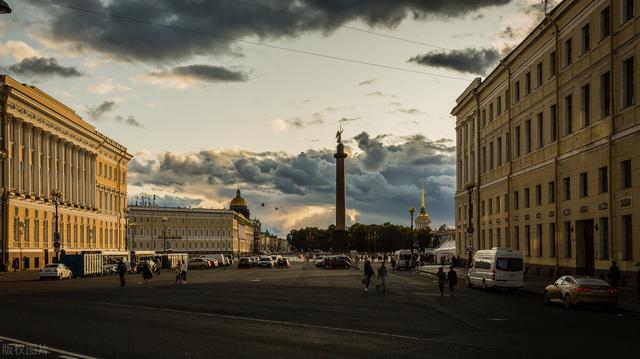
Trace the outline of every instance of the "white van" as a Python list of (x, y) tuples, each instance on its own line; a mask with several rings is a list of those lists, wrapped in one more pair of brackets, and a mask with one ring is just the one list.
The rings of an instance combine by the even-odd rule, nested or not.
[(501, 248), (495, 247), (490, 250), (480, 250), (475, 253), (472, 265), (469, 269), (466, 280), (468, 287), (476, 286), (480, 286), (485, 290), (488, 288), (505, 288), (509, 290), (513, 290), (524, 287), (524, 269), (523, 256), (519, 251), (508, 248)]
[[(397, 268), (411, 269), (412, 267), (412, 263), (411, 256), (412, 252), (411, 249), (402, 249), (397, 251), (396, 250), (395, 254), (397, 261)], [(416, 253), (414, 250), (414, 257), (416, 257)]]

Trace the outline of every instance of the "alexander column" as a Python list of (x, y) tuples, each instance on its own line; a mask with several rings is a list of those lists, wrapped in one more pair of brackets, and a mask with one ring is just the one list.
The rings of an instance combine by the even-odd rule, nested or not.
[(345, 229), (345, 213), (346, 203), (345, 199), (346, 195), (345, 172), (345, 159), (348, 155), (344, 151), (344, 146), (342, 142), (341, 137), (343, 131), (341, 127), (336, 135), (337, 145), (337, 150), (333, 157), (336, 159), (336, 228), (334, 236), (333, 247), (334, 250), (343, 249), (347, 247), (347, 233)]

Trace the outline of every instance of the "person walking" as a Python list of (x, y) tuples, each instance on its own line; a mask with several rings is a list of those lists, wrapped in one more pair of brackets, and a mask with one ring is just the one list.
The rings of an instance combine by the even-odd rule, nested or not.
[(609, 281), (612, 286), (612, 287), (617, 288), (618, 284), (619, 279), (620, 281), (621, 275), (620, 270), (618, 266), (617, 267), (617, 263), (615, 260), (611, 262), (613, 263), (609, 269), (608, 276)]
[(364, 263), (364, 276), (365, 276), (363, 280), (364, 288), (365, 292), (368, 292), (368, 289), (371, 282), (371, 278), (374, 274), (373, 267), (372, 269), (371, 261), (367, 258), (365, 256)]
[(391, 268), (392, 266), (392, 271), (394, 271), (395, 273), (396, 267), (396, 261), (394, 256), (392, 255), (390, 260)]
[(445, 282), (446, 280), (446, 275), (443, 270), (443, 268), (444, 267), (440, 266), (436, 275), (437, 277), (438, 282), (438, 286), (440, 291), (441, 296), (443, 296)]
[(143, 266), (142, 271), (144, 283), (145, 285), (149, 285), (150, 283), (150, 279), (151, 279), (153, 275), (150, 265), (151, 264), (147, 261), (146, 260)]
[(450, 296), (454, 296), (454, 288), (457, 284), (458, 280), (457, 277), (457, 273), (454, 269), (454, 268), (453, 264), (452, 266), (451, 264), (449, 272), (447, 274), (447, 280), (450, 292)]
[(381, 287), (382, 289), (382, 293), (386, 293), (386, 283), (387, 271), (385, 262), (383, 261), (381, 265), (378, 270), (377, 279), (378, 277), (378, 282), (376, 285), (376, 291), (378, 291)]
[(125, 275), (127, 271), (126, 267), (124, 263), (121, 259), (119, 259), (117, 265), (116, 270), (120, 280), (120, 287), (125, 287)]
[(177, 285), (182, 283), (182, 269), (181, 260), (178, 260), (177, 262), (176, 269), (175, 274), (176, 272), (176, 279), (175, 284)]
[(156, 273), (159, 277), (161, 269), (162, 265), (161, 259), (158, 256), (155, 261), (155, 267)]
[(188, 269), (188, 263), (185, 259), (185, 261), (183, 261), (181, 271), (182, 284), (186, 284), (187, 273)]

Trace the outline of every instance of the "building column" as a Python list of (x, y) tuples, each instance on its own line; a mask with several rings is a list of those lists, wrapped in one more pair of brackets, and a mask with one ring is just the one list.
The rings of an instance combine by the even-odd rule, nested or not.
[(71, 191), (71, 183), (70, 179), (71, 175), (71, 144), (68, 142), (64, 142), (64, 156), (65, 160), (64, 165), (64, 175), (65, 201), (66, 203), (70, 204), (72, 200)]
[(22, 174), (21, 167), (21, 163), (22, 131), (22, 121), (14, 118), (13, 125), (14, 134), (13, 135), (14, 140), (13, 153), (13, 165), (14, 169), (13, 174), (13, 182), (16, 194), (21, 193), (23, 188), (21, 178)]
[(96, 194), (96, 156), (94, 153), (90, 158), (91, 162), (90, 167), (90, 197), (91, 205), (92, 209), (97, 207)]
[(72, 156), (73, 169), (72, 173), (73, 195), (73, 203), (77, 206), (79, 206), (81, 202), (80, 199), (80, 195), (79, 191), (80, 187), (80, 182), (81, 180), (80, 175), (79, 148), (73, 145), (72, 150)]
[(85, 155), (83, 149), (78, 149), (77, 153), (78, 159), (78, 203), (81, 207), (85, 206), (85, 177)]
[(33, 157), (32, 180), (33, 185), (32, 190), (36, 198), (41, 198), (41, 167), (42, 163), (41, 158), (42, 158), (41, 151), (42, 151), (41, 130), (36, 127), (33, 130)]
[(32, 132), (32, 128), (31, 124), (23, 123), (23, 141), (24, 145), (23, 154), (23, 190), (26, 196), (29, 196), (33, 194), (32, 180), (31, 173), (31, 161), (32, 141), (31, 136)]
[(42, 163), (43, 173), (42, 177), (43, 185), (43, 198), (49, 199), (51, 191), (50, 192), (51, 184), (51, 174), (52, 170), (51, 165), (50, 138), (50, 134), (44, 131), (42, 140), (43, 146), (43, 165)]

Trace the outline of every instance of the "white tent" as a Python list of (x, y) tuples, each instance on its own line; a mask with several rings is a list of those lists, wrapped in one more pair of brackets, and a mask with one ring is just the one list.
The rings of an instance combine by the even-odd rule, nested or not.
[(455, 240), (447, 240), (437, 247), (433, 252), (436, 257), (436, 263), (440, 264), (451, 263), (451, 260), (456, 250), (456, 245)]

